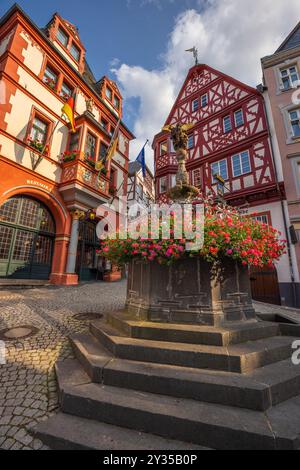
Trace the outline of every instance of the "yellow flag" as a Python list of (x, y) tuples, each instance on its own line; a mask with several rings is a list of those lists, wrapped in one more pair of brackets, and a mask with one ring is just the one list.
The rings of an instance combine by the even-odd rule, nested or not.
[(102, 160), (98, 161), (97, 161), (95, 165), (95, 169), (98, 171), (101, 171), (104, 166), (104, 164)]
[(109, 148), (107, 154), (106, 160), (108, 161), (111, 160), (115, 153), (117, 148), (118, 142), (118, 137), (117, 137)]

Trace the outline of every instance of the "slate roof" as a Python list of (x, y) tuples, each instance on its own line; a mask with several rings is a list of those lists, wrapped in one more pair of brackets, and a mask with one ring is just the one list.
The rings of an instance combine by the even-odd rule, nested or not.
[(287, 37), (276, 51), (275, 53), (281, 52), (287, 50), (298, 47), (300, 46), (300, 21)]

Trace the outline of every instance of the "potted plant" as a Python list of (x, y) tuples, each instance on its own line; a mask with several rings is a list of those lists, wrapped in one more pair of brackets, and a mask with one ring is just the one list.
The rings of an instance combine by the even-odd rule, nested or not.
[(53, 90), (55, 90), (56, 86), (56, 81), (53, 79), (46, 77), (44, 81), (44, 84), (45, 82), (47, 86)]
[(85, 163), (87, 163), (91, 168), (95, 168), (96, 163), (93, 158), (94, 157), (86, 156), (85, 159)]
[(77, 150), (74, 150), (70, 151), (66, 151), (62, 153), (61, 157), (61, 161), (62, 163), (66, 163), (72, 161), (74, 161), (78, 155), (79, 151)]
[(34, 139), (30, 136), (29, 135), (27, 142), (29, 146), (36, 150), (40, 153), (44, 153), (42, 154), (48, 153), (49, 149), (49, 147), (47, 143), (46, 146), (43, 142), (37, 139)]

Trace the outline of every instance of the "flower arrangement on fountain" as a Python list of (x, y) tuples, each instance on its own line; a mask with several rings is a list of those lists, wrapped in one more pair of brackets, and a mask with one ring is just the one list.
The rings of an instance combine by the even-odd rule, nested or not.
[(280, 238), (281, 234), (277, 230), (250, 217), (243, 215), (233, 208), (226, 206), (214, 205), (206, 203), (204, 219), (204, 242), (202, 248), (196, 251), (186, 251), (186, 239), (174, 239), (174, 227), (171, 222), (170, 238), (153, 240), (149, 232), (149, 239), (139, 238), (137, 240), (127, 239), (121, 233), (114, 239), (103, 240), (99, 254), (117, 265), (121, 265), (130, 261), (135, 258), (141, 259), (147, 262), (157, 262), (163, 264), (170, 264), (184, 257), (192, 257), (199, 256), (212, 263), (225, 257), (231, 258), (238, 261), (244, 265), (261, 267), (266, 265), (271, 266), (285, 253), (286, 241)]

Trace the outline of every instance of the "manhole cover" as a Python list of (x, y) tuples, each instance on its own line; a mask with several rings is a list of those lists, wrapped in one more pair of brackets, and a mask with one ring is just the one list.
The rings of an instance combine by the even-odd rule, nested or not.
[(89, 321), (98, 320), (102, 318), (103, 318), (103, 314), (95, 313), (80, 313), (75, 315), (74, 314), (74, 319), (78, 320), (79, 321)]
[(0, 339), (8, 341), (18, 340), (20, 339), (24, 339), (34, 335), (38, 332), (38, 329), (32, 326), (26, 326), (18, 326), (10, 328), (0, 331)]

